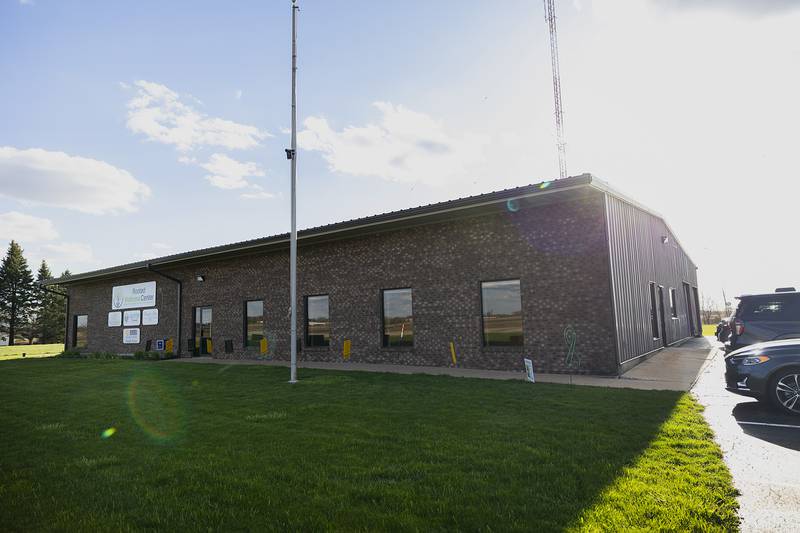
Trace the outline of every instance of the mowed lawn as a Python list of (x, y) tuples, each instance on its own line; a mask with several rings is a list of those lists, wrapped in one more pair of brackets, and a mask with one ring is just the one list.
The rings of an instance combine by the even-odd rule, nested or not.
[(697, 404), (686, 394), (444, 377), (325, 371), (300, 369), (300, 383), (288, 385), (288, 368), (110, 360), (35, 359), (0, 362), (0, 530), (306, 530), (623, 530), (638, 529), (723, 531), (737, 529), (735, 489)]
[(51, 357), (60, 353), (64, 350), (64, 343), (57, 344), (42, 344), (7, 346), (0, 346), (0, 361), (12, 359), (23, 358), (23, 354), (27, 357)]

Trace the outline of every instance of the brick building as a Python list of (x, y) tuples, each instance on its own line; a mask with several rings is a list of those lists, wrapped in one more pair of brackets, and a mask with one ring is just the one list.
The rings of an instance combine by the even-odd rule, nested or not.
[[(537, 372), (618, 374), (662, 347), (700, 333), (696, 269), (663, 218), (617, 192), (592, 175), (583, 175), (313, 228), (298, 233), (298, 316), (299, 360), (452, 366), (488, 369), (523, 369), (523, 357), (532, 359)], [(79, 350), (123, 353), (170, 348), (181, 357), (207, 355), (218, 358), (289, 358), (288, 234), (284, 234), (144, 261), (53, 280), (69, 291), (67, 344)]]

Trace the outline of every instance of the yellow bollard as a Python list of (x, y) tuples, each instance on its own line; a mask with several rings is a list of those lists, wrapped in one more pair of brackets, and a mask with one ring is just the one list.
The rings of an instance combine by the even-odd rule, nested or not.
[(454, 342), (451, 341), (449, 344), (451, 357), (453, 366), (456, 366), (457, 364), (456, 354)]
[(213, 345), (211, 339), (206, 339), (206, 345), (208, 355), (213, 353)]
[(351, 353), (351, 340), (349, 339), (345, 339), (343, 345), (343, 359), (347, 361), (350, 357)]
[(262, 338), (260, 341), (260, 353), (265, 355), (268, 351), (268, 342), (266, 338)]
[(173, 353), (173, 349), (174, 347), (172, 338), (170, 338), (166, 340), (165, 347), (165, 352), (168, 353)]

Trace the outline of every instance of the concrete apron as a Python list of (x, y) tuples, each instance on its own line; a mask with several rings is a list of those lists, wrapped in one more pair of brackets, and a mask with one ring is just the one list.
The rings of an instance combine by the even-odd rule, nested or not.
[[(692, 387), (705, 364), (709, 362), (713, 354), (707, 341), (703, 339), (693, 339), (680, 346), (665, 348), (619, 377), (536, 373), (535, 378), (537, 382), (649, 390), (664, 390), (687, 391)], [(411, 374), (445, 375), (457, 377), (509, 380), (525, 380), (525, 373), (520, 371), (499, 371), (459, 368), (455, 367), (412, 366), (385, 364), (372, 364), (349, 362), (334, 363), (322, 362), (298, 361), (298, 368), (305, 368), (347, 371), (357, 371)], [(215, 359), (210, 357), (193, 357), (167, 360), (172, 362), (187, 363), (238, 365), (255, 365), (289, 367), (289, 361)]]

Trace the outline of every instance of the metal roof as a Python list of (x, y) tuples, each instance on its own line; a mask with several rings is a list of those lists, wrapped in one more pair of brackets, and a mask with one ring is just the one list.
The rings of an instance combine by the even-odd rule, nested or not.
[[(542, 197), (570, 190), (590, 188), (615, 196), (663, 220), (662, 216), (626, 197), (589, 173), (481, 194), (405, 209), (299, 230), (298, 243), (325, 236), (342, 236), (360, 230), (378, 231), (396, 224), (409, 225), (431, 219), (437, 215), (445, 216), (458, 211), (505, 202), (512, 199), (532, 197)], [(284, 233), (270, 236), (223, 245), (200, 249), (63, 277), (46, 280), (43, 285), (65, 284), (100, 278), (113, 277), (147, 270), (151, 267), (167, 267), (190, 261), (258, 251), (288, 243), (290, 234)]]

